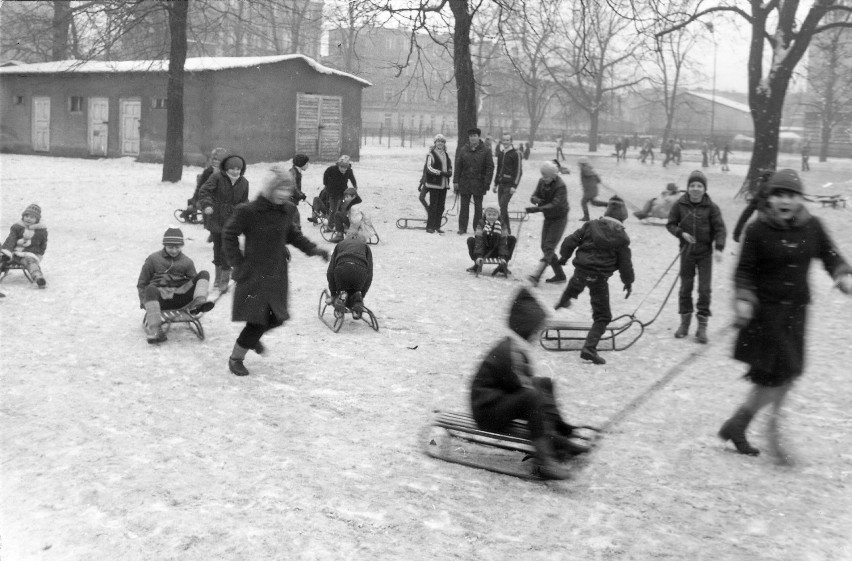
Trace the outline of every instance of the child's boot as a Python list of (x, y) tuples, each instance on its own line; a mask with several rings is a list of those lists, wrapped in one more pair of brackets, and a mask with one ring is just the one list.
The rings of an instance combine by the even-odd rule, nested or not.
[(681, 318), (681, 322), (679, 327), (676, 331), (674, 335), (675, 338), (683, 338), (687, 336), (691, 322), (692, 314), (688, 313), (689, 314), (680, 314)]
[(580, 356), (581, 359), (591, 361), (593, 364), (600, 365), (606, 364), (606, 360), (600, 356), (595, 348), (584, 347), (581, 351)]
[(334, 315), (336, 316), (340, 316), (344, 315), (346, 307), (346, 303), (348, 295), (345, 291), (341, 291), (333, 301)]
[(190, 313), (195, 314), (205, 313), (213, 309), (215, 303), (207, 301), (207, 298), (209, 290), (209, 275), (205, 275), (198, 280), (193, 293), (194, 297), (189, 306)]
[(734, 415), (723, 424), (717, 435), (724, 441), (731, 440), (740, 454), (756, 456), (760, 453), (758, 449), (750, 445), (745, 436), (745, 431), (753, 416), (751, 412), (744, 408), (740, 408)]
[(242, 347), (237, 343), (235, 343), (228, 363), (230, 372), (238, 376), (248, 376), (250, 373), (244, 365), (244, 359), (248, 351), (248, 349)]
[(533, 445), (535, 449), (535, 457), (538, 467), (540, 476), (544, 479), (562, 480), (570, 477), (569, 470), (558, 463), (555, 458), (551, 438), (548, 436), (543, 436), (533, 440)]
[(566, 281), (567, 279), (563, 269), (561, 265), (556, 257), (551, 260), (550, 265), (554, 272), (554, 276), (546, 280), (547, 283), (561, 283)]
[(230, 269), (222, 268), (220, 281), (218, 286), (220, 294), (224, 294), (228, 292), (230, 279), (231, 271)]
[(696, 315), (698, 326), (696, 334), (696, 338), (699, 343), (704, 344), (708, 344), (707, 329), (709, 317), (705, 315)]
[(145, 302), (144, 306), (146, 311), (145, 324), (147, 342), (150, 344), (157, 344), (167, 340), (166, 334), (162, 328), (162, 321), (160, 305), (157, 300)]
[(361, 291), (357, 291), (352, 295), (353, 304), (351, 308), (352, 314), (353, 319), (360, 319), (364, 311), (363, 297)]

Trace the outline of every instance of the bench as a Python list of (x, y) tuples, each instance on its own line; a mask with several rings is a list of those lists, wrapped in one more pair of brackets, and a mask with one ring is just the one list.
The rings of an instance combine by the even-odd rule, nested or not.
[[(190, 329), (197, 336), (199, 340), (205, 340), (205, 335), (204, 330), (200, 320), (204, 313), (194, 314), (190, 313), (188, 307), (171, 310), (161, 310), (160, 314), (162, 322), (162, 328), (167, 334), (173, 324), (186, 324)], [(143, 316), (143, 325), (147, 326), (146, 316)]]

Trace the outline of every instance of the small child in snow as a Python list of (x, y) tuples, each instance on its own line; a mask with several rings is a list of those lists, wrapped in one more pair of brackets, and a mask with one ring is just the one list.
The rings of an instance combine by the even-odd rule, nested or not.
[(355, 206), (361, 203), (362, 201), (356, 188), (350, 187), (344, 191), (343, 201), (338, 213), (337, 222), (345, 231), (343, 232), (335, 232), (330, 241), (334, 243), (341, 241), (346, 237), (350, 237), (354, 234), (358, 234), (365, 240), (369, 240), (376, 232), (370, 219), (366, 213)]
[(492, 205), (485, 209), (482, 219), (476, 227), (475, 236), (467, 238), (467, 244), (470, 258), (474, 261), (474, 265), (466, 270), (470, 272), (480, 273), (485, 258), (495, 258), (499, 259), (498, 271), (508, 276), (507, 262), (511, 257), (516, 241), (515, 236), (509, 236), (500, 216), (500, 211)]
[(595, 364), (605, 364), (605, 360), (599, 356), (596, 347), (612, 317), (610, 306), (608, 280), (615, 270), (619, 271), (627, 297), (631, 295), (634, 278), (629, 238), (622, 223), (628, 216), (623, 200), (616, 195), (609, 200), (604, 217), (586, 223), (563, 241), (560, 252), (561, 256), (560, 263), (564, 265), (576, 250), (574, 261), (574, 273), (555, 308), (570, 307), (572, 299), (576, 299), (583, 290), (588, 286), (591, 300), (593, 324), (587, 335), (580, 357)]
[(162, 326), (161, 310), (174, 310), (186, 307), (190, 313), (194, 315), (210, 311), (215, 303), (207, 301), (210, 276), (208, 271), (197, 273), (192, 259), (182, 253), (184, 239), (181, 229), (171, 227), (166, 230), (163, 239), (163, 249), (148, 256), (142, 267), (137, 284), (140, 306), (146, 311), (145, 321), (147, 341), (150, 345), (164, 342), (167, 338)]
[(654, 218), (667, 219), (671, 209), (675, 202), (680, 198), (681, 194), (675, 183), (669, 183), (659, 197), (654, 197), (646, 202), (642, 210), (633, 213), (635, 217), (641, 220), (648, 218)]
[(31, 204), (24, 210), (20, 221), (12, 225), (9, 235), (2, 246), (2, 254), (0, 258), (0, 270), (6, 270), (11, 262), (22, 265), (29, 273), (32, 278), (41, 290), (47, 286), (40, 267), (40, 262), (46, 250), (48, 237), (47, 228), (41, 221), (41, 207), (36, 204)]
[(362, 236), (357, 232), (348, 236), (337, 245), (331, 257), (327, 271), (328, 286), (335, 312), (342, 313), (344, 308), (350, 308), (354, 319), (359, 319), (364, 310), (363, 299), (366, 295), (371, 285), (373, 276), (373, 262), (371, 250)]

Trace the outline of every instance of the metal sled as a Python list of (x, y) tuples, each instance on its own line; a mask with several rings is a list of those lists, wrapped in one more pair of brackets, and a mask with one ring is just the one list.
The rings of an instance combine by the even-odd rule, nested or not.
[(15, 270), (20, 270), (24, 275), (29, 282), (33, 284), (34, 280), (29, 270), (22, 264), (15, 259), (13, 259), (5, 264), (0, 270), (0, 281), (4, 280), (10, 271)]
[(203, 211), (200, 209), (194, 209), (189, 208), (185, 209), (176, 209), (174, 212), (175, 219), (182, 223), (199, 224), (203, 223)]
[[(192, 314), (187, 307), (173, 310), (161, 310), (162, 329), (167, 334), (173, 324), (186, 324), (199, 340), (205, 340), (205, 335), (204, 330), (200, 320), (204, 313)], [(147, 327), (146, 316), (143, 315), (143, 326)]]
[[(396, 222), (396, 227), (400, 229), (421, 229), (425, 230), (426, 228), (427, 219), (423, 218), (407, 218), (399, 218)], [(449, 220), (446, 214), (442, 216), (441, 227), (445, 226)]]
[[(320, 296), (318, 307), (318, 316), (321, 321), (335, 333), (339, 332), (344, 323), (346, 314), (352, 315), (352, 310), (346, 307), (342, 313), (336, 312), (332, 307), (332, 313), (333, 321), (331, 324), (325, 317), (326, 310), (331, 306), (326, 301), (331, 298), (328, 290), (324, 289)], [(375, 331), (379, 332), (379, 324), (372, 311), (365, 306), (360, 319)]]
[(847, 199), (839, 194), (834, 195), (818, 195), (805, 197), (805, 200), (816, 203), (820, 203), (823, 208), (829, 206), (833, 208), (846, 207)]
[(508, 214), (510, 220), (513, 221), (523, 222), (529, 220), (529, 214), (525, 211), (509, 211)]

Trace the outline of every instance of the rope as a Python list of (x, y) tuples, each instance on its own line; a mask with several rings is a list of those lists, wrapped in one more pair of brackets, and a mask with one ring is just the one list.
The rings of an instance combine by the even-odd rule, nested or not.
[(679, 276), (678, 274), (673, 281), (673, 282), (655, 315), (648, 322), (644, 323), (634, 317), (639, 310), (639, 309), (651, 294), (660, 284), (665, 277), (684, 252), (689, 246), (685, 245), (682, 249), (679, 250), (675, 257), (659, 278), (655, 284), (646, 294), (636, 307), (632, 314), (629, 315), (644, 327), (651, 325), (659, 316), (672, 293), (677, 283)]
[(619, 196), (631, 210), (636, 211), (641, 211), (642, 209), (634, 204), (627, 198), (623, 196), (619, 193), (607, 185), (601, 182), (600, 185), (615, 195)]

